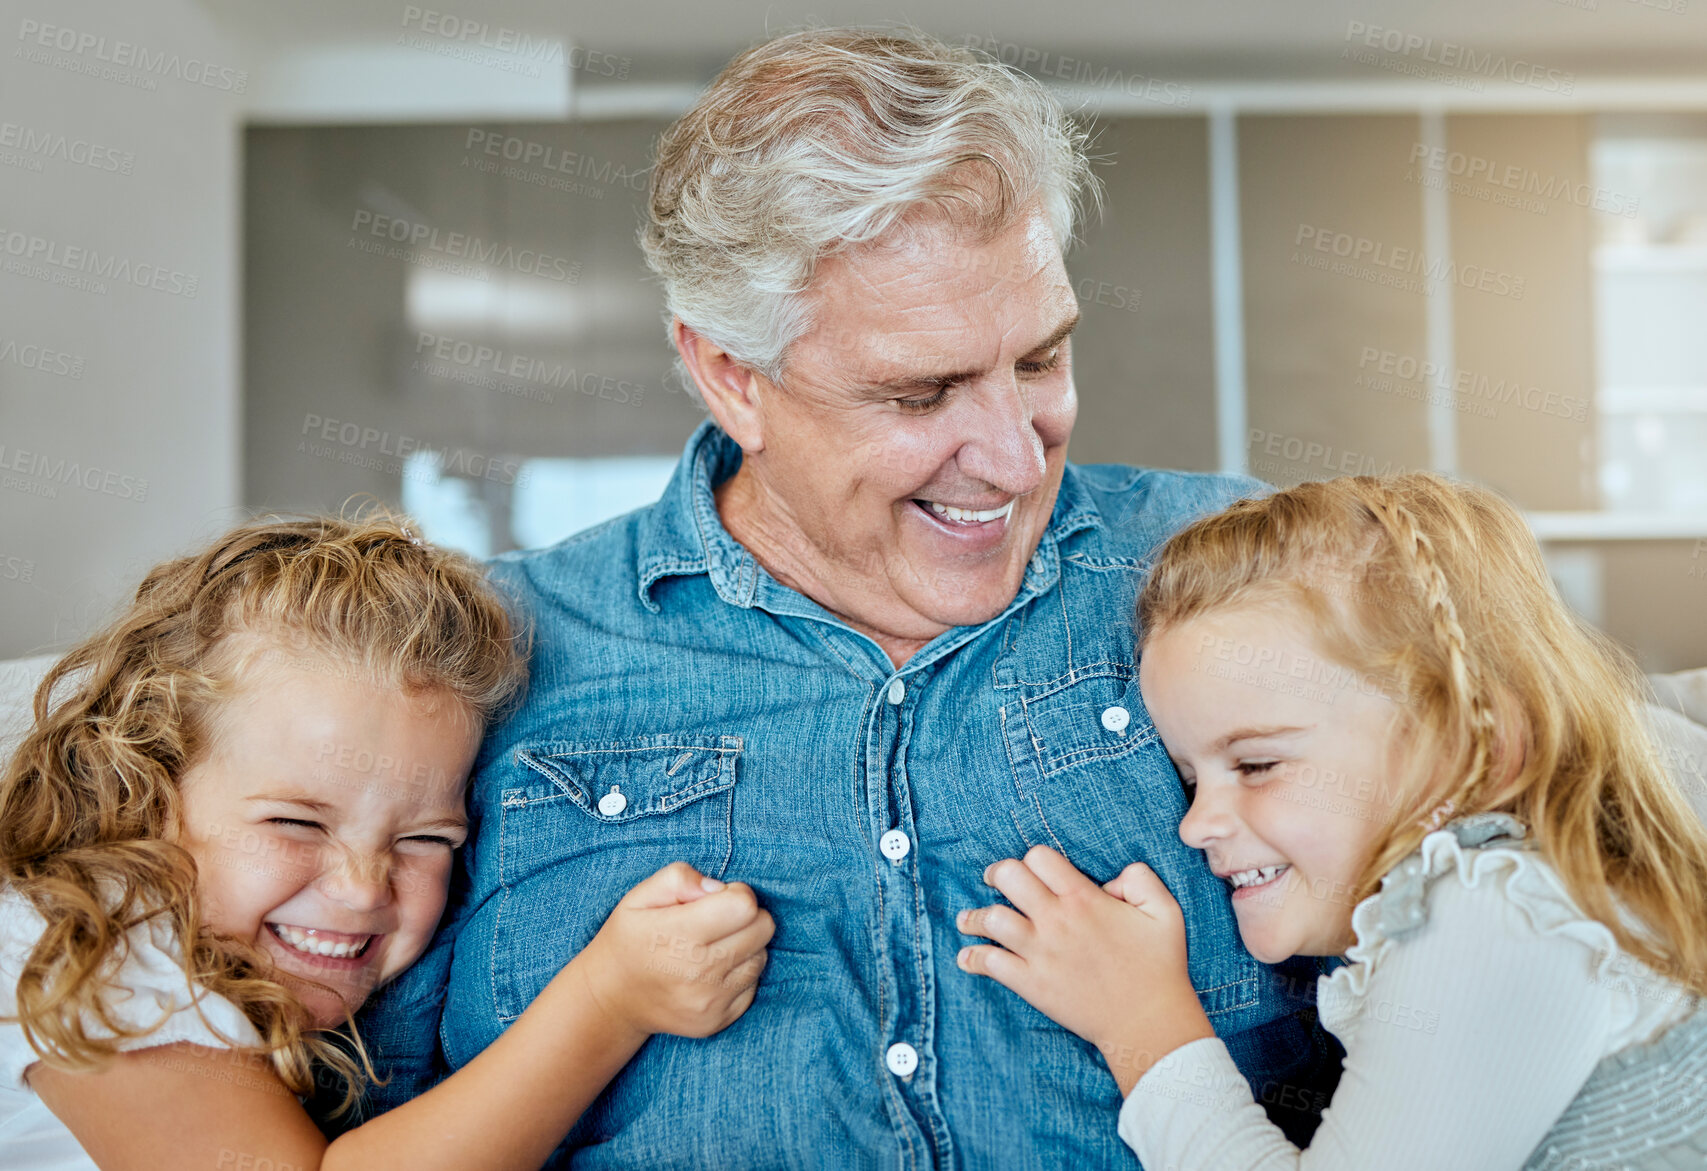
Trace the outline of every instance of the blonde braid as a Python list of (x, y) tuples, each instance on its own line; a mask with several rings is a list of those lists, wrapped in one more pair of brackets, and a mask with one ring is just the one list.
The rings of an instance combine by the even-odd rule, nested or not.
[(1454, 810), (1463, 806), (1463, 800), (1483, 779), (1492, 756), (1497, 721), (1475, 660), (1470, 651), (1445, 574), (1435, 560), (1432, 540), (1421, 530), (1410, 510), (1391, 496), (1370, 502), (1369, 507), (1385, 530), (1422, 591), (1424, 604), (1437, 641), (1446, 654), (1450, 682), (1457, 711), (1468, 711), (1472, 753), (1470, 765), (1456, 787), (1450, 791), (1426, 828), (1433, 829)]

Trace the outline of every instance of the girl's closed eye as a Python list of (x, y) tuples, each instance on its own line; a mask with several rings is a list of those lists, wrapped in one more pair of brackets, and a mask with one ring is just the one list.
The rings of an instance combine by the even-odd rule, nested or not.
[(268, 824), (274, 824), (319, 830), (324, 828), (322, 823), (310, 820), (281, 817), (267, 818)]
[(1260, 761), (1240, 761), (1235, 766), (1235, 771), (1246, 777), (1260, 777), (1266, 774), (1280, 762), (1276, 760), (1262, 760)]
[(440, 835), (412, 835), (401, 839), (403, 841), (417, 843), (433, 846), (441, 846), (453, 850), (458, 848), (464, 843), (460, 840), (456, 840)]

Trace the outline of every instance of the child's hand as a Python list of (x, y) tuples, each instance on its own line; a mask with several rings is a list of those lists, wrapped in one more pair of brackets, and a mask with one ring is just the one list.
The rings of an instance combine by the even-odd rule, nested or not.
[(994, 978), (1061, 1025), (1099, 1047), (1125, 1095), (1152, 1064), (1187, 1042), (1214, 1035), (1187, 975), (1183, 916), (1165, 885), (1143, 863), (1134, 863), (1101, 888), (1053, 849), (1037, 845), (1021, 860), (1003, 859), (985, 870), (985, 881), (1006, 896), (1014, 907), (996, 905), (960, 912), (957, 923), (963, 933), (988, 937), (1001, 946), (975, 945), (962, 948), (958, 962), (964, 970)]
[(670, 864), (633, 887), (618, 904), (595, 937), (576, 959), (591, 995), (611, 1018), (644, 1036), (659, 1032), (700, 1038), (718, 1032), (739, 1017), (751, 1003), (774, 927), (771, 915), (759, 907), (752, 889), (743, 883), (724, 884), (705, 877), (684, 861)]

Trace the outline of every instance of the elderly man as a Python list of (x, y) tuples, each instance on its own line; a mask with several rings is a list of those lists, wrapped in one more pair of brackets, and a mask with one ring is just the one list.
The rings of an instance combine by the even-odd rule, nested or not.
[(991, 901), (984, 868), (1047, 844), (1099, 883), (1142, 859), (1171, 886), (1187, 917), (1193, 986), (1259, 1097), (1297, 1135), (1307, 1134), (1337, 1072), (1337, 1050), (1314, 1028), (1310, 979), (1263, 968), (1240, 945), (1225, 886), (1176, 835), (1185, 797), (1140, 699), (1130, 618), (1144, 558), (1179, 525), (1258, 486), (1251, 480), (1067, 463), (1076, 406), (1069, 339), (1080, 314), (1062, 260), (1088, 173), (1080, 138), (1046, 90), (1010, 69), (919, 37), (820, 30), (776, 38), (736, 58), (661, 142), (642, 245), (667, 294), (673, 343), (711, 418), (690, 437), (674, 478), (658, 503), (546, 549), (500, 557), (493, 568), (537, 623), (532, 685), (524, 707), (487, 735), (471, 790), (475, 835), (456, 909), (433, 952), (370, 1011), (366, 1025), (394, 1079), (377, 1104), (420, 1089), (436, 1048), (452, 1068), (470, 1061), (516, 1018), (638, 880), (678, 858), (713, 876), (750, 883), (777, 925), (768, 963), (747, 1014), (709, 1039), (654, 1036), (573, 1129), (556, 1162), (585, 1168), (952, 1167), (1135, 1167), (1116, 1130), (1119, 1084), (1098, 1052), (992, 981), (957, 968), (957, 911)]

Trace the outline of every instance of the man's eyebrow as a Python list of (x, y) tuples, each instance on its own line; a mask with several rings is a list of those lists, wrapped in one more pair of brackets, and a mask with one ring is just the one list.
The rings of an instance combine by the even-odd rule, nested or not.
[(1082, 312), (1076, 306), (1070, 317), (1066, 318), (1049, 337), (1027, 352), (1032, 353), (1053, 348), (1064, 342), (1082, 320)]
[[(983, 373), (981, 369), (934, 375), (910, 375), (867, 386), (863, 393), (874, 398), (895, 394), (902, 394), (937, 390), (969, 381)], [(1082, 318), (1082, 312), (1076, 308), (1046, 339), (1027, 350), (1027, 355), (1059, 346), (1076, 328)]]
[(1235, 730), (1222, 737), (1211, 746), (1211, 752), (1220, 752), (1243, 740), (1262, 738), (1298, 733), (1310, 730), (1314, 725), (1307, 726), (1281, 726), (1251, 727)]

